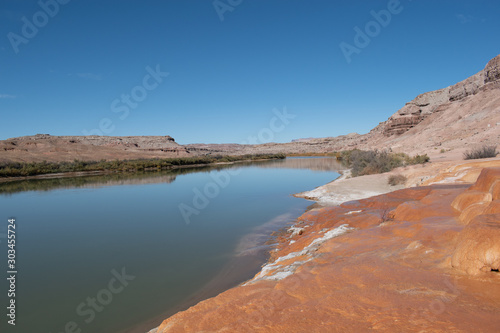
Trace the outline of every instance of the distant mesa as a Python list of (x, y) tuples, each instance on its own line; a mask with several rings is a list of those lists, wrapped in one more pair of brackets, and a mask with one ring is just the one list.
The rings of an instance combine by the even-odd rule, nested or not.
[(158, 149), (175, 147), (179, 146), (171, 136), (101, 136), (97, 135), (83, 136), (53, 136), (49, 134), (35, 134), (37, 135), (8, 139), (10, 140), (19, 142), (34, 141), (41, 141), (45, 140), (54, 143), (61, 141), (71, 143), (78, 143), (87, 144), (95, 146), (117, 146), (119, 145), (129, 147), (135, 147), (145, 149)]
[(305, 138), (295, 139), (290, 142), (307, 142), (312, 140), (316, 138), (312, 138), (312, 137), (310, 138)]
[(47, 134), (38, 134), (30, 136), (26, 136), (0, 141), (0, 162), (14, 161), (19, 162), (63, 161), (84, 160), (102, 160), (156, 158), (185, 157), (190, 155), (186, 148), (180, 145), (170, 136), (96, 136), (54, 136)]

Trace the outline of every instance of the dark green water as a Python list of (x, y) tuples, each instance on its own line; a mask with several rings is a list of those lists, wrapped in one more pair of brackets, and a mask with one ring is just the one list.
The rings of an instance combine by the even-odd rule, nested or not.
[(290, 195), (310, 189), (336, 179), (339, 166), (333, 158), (290, 158), (282, 161), (268, 161), (218, 168), (186, 169), (169, 172), (24, 181), (0, 185), (0, 233), (5, 234), (8, 218), (16, 217), (17, 259), (16, 326), (7, 325), (7, 245), (5, 235), (0, 238), (0, 259), (3, 279), (0, 283), (2, 311), (1, 332), (43, 333), (76, 332), (102, 333), (117, 332), (144, 332), (158, 325), (165, 317), (194, 303), (201, 298), (212, 296), (253, 276), (265, 259), (266, 248), (260, 247), (271, 232), (293, 222), (311, 203)]

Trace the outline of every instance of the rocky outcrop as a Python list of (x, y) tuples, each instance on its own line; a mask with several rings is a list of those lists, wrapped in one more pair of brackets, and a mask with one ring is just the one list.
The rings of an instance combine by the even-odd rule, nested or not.
[(385, 134), (389, 136), (392, 135), (398, 135), (402, 134), (406, 132), (420, 123), (426, 117), (420, 114), (420, 110), (415, 114), (411, 114), (407, 116), (396, 117), (390, 120), (387, 124), (385, 128)]
[(460, 212), (459, 221), (467, 226), (460, 234), (457, 247), (452, 258), (452, 266), (458, 269), (466, 272), (470, 275), (477, 275), (483, 272), (498, 271), (500, 264), (500, 168), (487, 168), (482, 171), (475, 184), (466, 191), (457, 197), (452, 203), (452, 207)]
[(452, 207), (457, 210), (460, 214), (459, 218), (460, 222), (466, 225), (476, 217), (484, 213), (491, 205), (496, 205), (495, 201), (500, 199), (500, 168), (486, 168), (482, 170), (475, 184), (465, 192), (457, 197), (452, 203)]
[(452, 266), (465, 272), (470, 275), (478, 275), (483, 272), (487, 273), (493, 271), (498, 271), (500, 267), (500, 214), (486, 214), (476, 216), (465, 228), (459, 235), (457, 247), (452, 257)]
[(462, 99), (470, 95), (476, 94), (479, 90), (485, 83), (485, 72), (484, 70), (470, 77), (465, 80), (450, 87), (448, 95), (449, 101), (454, 102)]
[(500, 55), (490, 60), (492, 61), (489, 61), (485, 68), (485, 83), (494, 82), (500, 80)]
[(412, 101), (408, 103), (401, 109), (384, 123), (384, 134), (387, 136), (400, 135), (411, 129), (421, 122), (428, 116), (436, 112), (444, 111), (449, 102), (459, 101), (471, 95), (477, 94), (486, 84), (496, 82), (500, 80), (500, 55), (490, 61), (482, 71), (452, 86), (442, 89), (422, 94), (418, 96)]

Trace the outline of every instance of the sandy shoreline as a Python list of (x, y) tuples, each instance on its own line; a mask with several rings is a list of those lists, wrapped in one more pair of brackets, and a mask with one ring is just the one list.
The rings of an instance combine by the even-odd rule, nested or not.
[(403, 185), (392, 186), (388, 185), (388, 179), (391, 173), (370, 175), (350, 178), (350, 170), (343, 170), (341, 176), (328, 184), (321, 186), (313, 190), (296, 194), (293, 196), (315, 201), (322, 206), (335, 206), (348, 201), (357, 200), (391, 192), (403, 188)]

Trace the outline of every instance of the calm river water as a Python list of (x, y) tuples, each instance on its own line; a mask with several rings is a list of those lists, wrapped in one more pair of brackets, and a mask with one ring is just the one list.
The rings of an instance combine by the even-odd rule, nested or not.
[(6, 313), (8, 284), (5, 277), (0, 282), (2, 309), (1, 332), (38, 333), (80, 332), (97, 333), (124, 332), (145, 332), (159, 325), (167, 316), (251, 278), (266, 260), (270, 233), (292, 223), (312, 202), (290, 196), (291, 194), (311, 189), (335, 179), (341, 166), (332, 158), (289, 158), (285, 160), (248, 163), (229, 166), (183, 169), (167, 172), (22, 181), (0, 184), (0, 247), (2, 275), (7, 276), (7, 220), (15, 217), (17, 243), (16, 326), (7, 325)]

